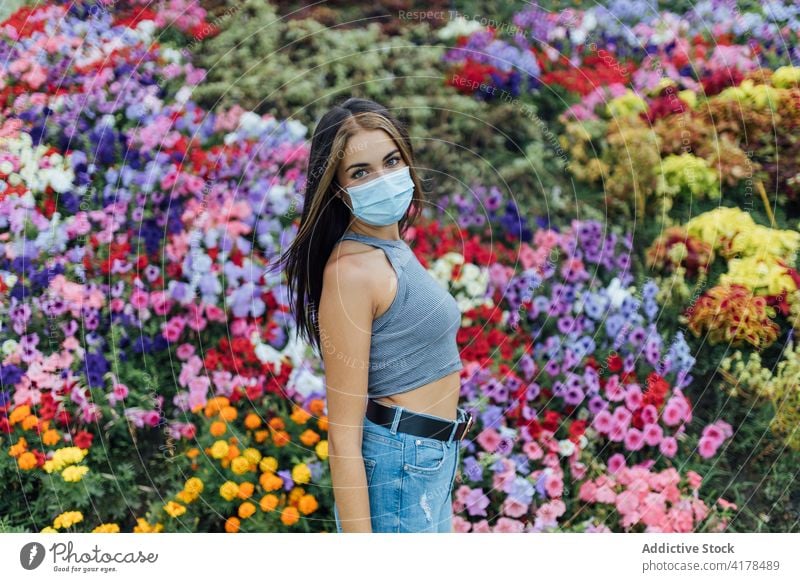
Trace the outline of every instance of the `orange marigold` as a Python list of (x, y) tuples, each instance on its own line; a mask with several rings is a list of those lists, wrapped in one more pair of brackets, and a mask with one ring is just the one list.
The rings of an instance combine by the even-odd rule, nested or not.
[(228, 422), (232, 422), (236, 419), (238, 415), (238, 411), (234, 407), (230, 406), (225, 406), (227, 407), (222, 408), (220, 412), (220, 418)]
[(15, 458), (17, 457), (27, 450), (27, 442), (24, 437), (20, 437), (16, 444), (12, 445), (9, 449), (9, 455)]
[(305, 445), (310, 447), (314, 445), (321, 440), (320, 435), (311, 429), (306, 429), (299, 437), (301, 442)]
[(44, 445), (52, 446), (56, 444), (61, 440), (61, 437), (56, 429), (48, 429), (43, 433), (42, 438)]
[(220, 421), (213, 421), (210, 426), (210, 432), (212, 436), (217, 437), (224, 435), (227, 430), (227, 423)]
[(292, 421), (298, 424), (304, 424), (312, 417), (306, 410), (296, 405), (290, 417)]
[(34, 469), (37, 465), (37, 458), (32, 452), (26, 451), (19, 456), (18, 460), (18, 464), (21, 470), (29, 470)]
[(241, 503), (238, 509), (238, 513), (239, 517), (243, 519), (247, 519), (255, 513), (256, 509), (255, 505), (248, 501)]
[(225, 525), (225, 531), (228, 533), (236, 533), (239, 531), (240, 523), (240, 519), (234, 516), (231, 516), (226, 520)]
[(253, 483), (245, 481), (239, 485), (239, 492), (238, 494), (241, 499), (248, 499), (252, 496), (254, 491), (254, 487)]
[(328, 429), (328, 418), (325, 414), (325, 416), (320, 416), (318, 422), (318, 427), (320, 431), (327, 431)]
[(283, 524), (289, 526), (293, 525), (299, 521), (299, 512), (297, 508), (291, 506), (284, 509), (281, 515), (281, 520)]
[(23, 420), (31, 414), (30, 405), (21, 405), (14, 409), (8, 417), (10, 425), (13, 425)]
[(31, 430), (38, 425), (39, 419), (34, 415), (30, 415), (24, 419), (21, 424), (24, 430)]
[(273, 494), (267, 494), (262, 497), (259, 504), (262, 511), (266, 512), (270, 512), (274, 510), (278, 506), (279, 500), (277, 496)]
[(267, 439), (269, 435), (269, 431), (265, 430), (260, 430), (255, 432), (255, 439), (257, 443), (262, 443), (267, 440)]
[(307, 494), (301, 497), (297, 505), (298, 510), (305, 515), (312, 513), (317, 510), (319, 506), (317, 501), (313, 495)]
[(283, 420), (279, 417), (274, 417), (269, 420), (269, 425), (272, 429), (277, 431), (285, 429), (285, 424)]
[(284, 431), (277, 431), (273, 436), (273, 441), (276, 447), (283, 447), (291, 442), (291, 437), (288, 432)]
[(322, 415), (324, 411), (325, 403), (324, 399), (316, 398), (310, 401), (309, 406), (309, 411), (314, 415), (318, 417)]
[(249, 413), (245, 418), (244, 422), (246, 429), (253, 430), (261, 426), (261, 418), (257, 414), (253, 413)]

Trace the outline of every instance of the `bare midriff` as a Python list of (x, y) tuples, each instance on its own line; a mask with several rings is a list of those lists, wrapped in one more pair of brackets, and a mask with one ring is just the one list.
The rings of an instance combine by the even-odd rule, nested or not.
[(450, 420), (456, 420), (458, 403), (460, 394), (460, 372), (456, 371), (432, 382), (403, 393), (376, 398), (373, 400), (384, 404), (404, 407), (412, 411), (440, 417)]

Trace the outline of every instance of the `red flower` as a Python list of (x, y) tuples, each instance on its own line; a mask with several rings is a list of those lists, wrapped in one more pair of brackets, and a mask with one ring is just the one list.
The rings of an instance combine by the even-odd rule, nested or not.
[(609, 369), (612, 373), (617, 373), (622, 369), (623, 361), (619, 354), (612, 354), (607, 357), (607, 362)]
[(87, 449), (91, 447), (93, 439), (93, 435), (87, 431), (81, 430), (74, 436), (73, 441), (74, 445), (78, 447), (83, 449)]

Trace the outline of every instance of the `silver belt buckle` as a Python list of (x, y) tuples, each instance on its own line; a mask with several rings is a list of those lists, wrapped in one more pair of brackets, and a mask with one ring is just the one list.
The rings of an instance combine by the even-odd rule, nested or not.
[(469, 413), (469, 415), (466, 426), (461, 436), (460, 436), (459, 440), (463, 440), (464, 438), (470, 430), (473, 424), (474, 420), (474, 419), (471, 413)]

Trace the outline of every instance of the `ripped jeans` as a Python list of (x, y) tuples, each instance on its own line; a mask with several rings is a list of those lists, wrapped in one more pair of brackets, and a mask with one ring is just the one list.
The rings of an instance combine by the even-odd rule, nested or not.
[[(384, 427), (364, 418), (362, 442), (362, 454), (366, 472), (372, 531), (378, 533), (452, 532), (452, 493), (459, 457), (461, 441), (455, 440), (446, 441), (400, 432), (395, 428), (399, 417), (399, 409), (392, 427)], [(334, 501), (334, 514), (338, 534), (342, 532), (338, 509)], [(459, 422), (467, 417), (466, 411), (459, 406), (457, 416)]]

